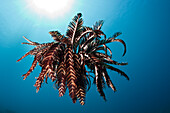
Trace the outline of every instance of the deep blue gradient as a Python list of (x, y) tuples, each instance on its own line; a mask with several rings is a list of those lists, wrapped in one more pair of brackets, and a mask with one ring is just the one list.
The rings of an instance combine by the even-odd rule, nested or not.
[[(47, 17), (43, 17), (30, 10), (24, 0), (5, 0), (0, 2), (0, 52), (1, 50), (0, 58), (0, 113), (68, 113), (72, 112), (77, 113), (151, 113), (170, 113), (170, 69), (169, 63), (170, 53), (169, 40), (170, 42), (170, 1), (166, 0), (100, 0), (76, 0), (71, 11), (65, 14), (65, 16), (54, 19), (51, 19)], [(109, 44), (113, 52), (113, 59), (122, 62), (128, 62), (128, 66), (115, 66), (124, 71), (130, 77), (130, 81), (127, 81), (126, 79), (115, 72), (108, 71), (113, 82), (117, 88), (117, 92), (114, 93), (110, 88), (106, 87), (105, 91), (107, 99), (106, 103), (99, 94), (93, 84), (86, 97), (86, 103), (83, 107), (79, 103), (73, 104), (68, 94), (68, 90), (64, 96), (60, 98), (58, 95), (58, 91), (53, 88), (53, 84), (49, 79), (48, 84), (44, 84), (37, 94), (34, 86), (33, 86), (40, 71), (40, 67), (37, 66), (28, 78), (24, 81), (21, 75), (27, 72), (32, 63), (33, 57), (27, 57), (17, 64), (16, 61), (18, 59), (28, 51), (34, 47), (30, 46), (20, 44), (25, 41), (21, 36), (25, 36), (31, 40), (36, 41), (41, 43), (46, 42), (51, 42), (53, 38), (47, 33), (52, 30), (59, 30), (64, 35), (70, 20), (80, 11), (83, 15), (84, 25), (88, 26), (92, 26), (96, 21), (101, 20), (105, 21), (104, 25), (102, 29), (108, 37), (119, 31), (123, 33), (119, 38), (123, 39), (127, 45), (127, 54), (122, 58), (123, 50), (123, 46), (119, 43), (113, 43)]]

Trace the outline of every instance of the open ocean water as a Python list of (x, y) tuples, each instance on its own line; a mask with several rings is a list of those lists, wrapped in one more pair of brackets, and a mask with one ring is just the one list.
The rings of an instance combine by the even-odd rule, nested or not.
[[(42, 16), (30, 9), (27, 4), (26, 0), (1, 0), (0, 5), (0, 113), (81, 113), (170, 113), (170, 48), (169, 44), (170, 40), (170, 1), (166, 0), (87, 0), (75, 0), (70, 9), (70, 11), (59, 17), (52, 18), (48, 18), (48, 16)], [(33, 86), (40, 71), (40, 67), (38, 66), (25, 81), (21, 76), (21, 75), (27, 72), (33, 61), (33, 57), (27, 57), (17, 64), (16, 61), (18, 59), (28, 51), (33, 48), (32, 46), (22, 45), (21, 43), (25, 41), (21, 36), (25, 36), (31, 40), (43, 43), (52, 41), (52, 37), (47, 33), (52, 30), (59, 30), (63, 35), (66, 32), (67, 26), (73, 17), (79, 12), (83, 14), (84, 26), (92, 26), (97, 20), (104, 20), (104, 24), (102, 28), (107, 37), (111, 36), (116, 32), (122, 32), (123, 34), (118, 37), (126, 42), (127, 46), (127, 54), (122, 58), (123, 46), (117, 42), (109, 44), (109, 46), (113, 52), (113, 59), (120, 62), (128, 62), (128, 66), (115, 66), (124, 71), (131, 79), (128, 81), (117, 73), (112, 71), (108, 71), (113, 82), (117, 89), (115, 93), (110, 88), (106, 87), (104, 90), (107, 99), (106, 103), (98, 93), (95, 85), (92, 85), (91, 89), (87, 92), (85, 104), (83, 107), (79, 103), (73, 104), (68, 94), (68, 89), (63, 97), (58, 97), (58, 91), (54, 89), (50, 79), (46, 85), (45, 83), (37, 94), (36, 92), (36, 88)]]

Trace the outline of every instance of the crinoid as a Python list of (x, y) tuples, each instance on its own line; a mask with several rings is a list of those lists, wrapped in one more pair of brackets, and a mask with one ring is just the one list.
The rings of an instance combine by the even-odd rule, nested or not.
[(67, 87), (69, 91), (69, 95), (73, 101), (75, 103), (78, 98), (81, 105), (84, 105), (85, 97), (86, 93), (90, 88), (91, 83), (91, 79), (93, 79), (98, 91), (102, 97), (106, 100), (105, 95), (103, 90), (105, 83), (114, 90), (112, 91), (117, 91), (111, 80), (107, 72), (107, 68), (108, 69), (118, 72), (129, 80), (129, 77), (122, 71), (112, 66), (115, 65), (127, 65), (127, 63), (120, 63), (111, 59), (112, 55), (111, 49), (105, 44), (113, 42), (118, 42), (122, 43), (124, 47), (124, 51), (123, 56), (125, 55), (126, 51), (126, 46), (125, 41), (115, 38), (121, 34), (120, 32), (115, 33), (112, 37), (107, 38), (103, 31), (101, 29), (103, 23), (102, 19), (94, 24), (93, 27), (89, 27), (83, 26), (82, 14), (78, 13), (72, 20), (68, 26), (68, 31), (67, 29), (66, 35), (62, 35), (57, 31), (52, 31), (48, 33), (54, 38), (54, 42), (41, 44), (36, 42), (33, 42), (25, 37), (24, 38), (29, 42), (27, 43), (25, 42), (21, 44), (26, 44), (36, 46), (17, 61), (19, 61), (25, 57), (29, 55), (34, 55), (34, 60), (30, 68), (27, 73), (23, 75), (25, 80), (34, 69), (38, 62), (42, 69), (37, 79), (35, 85), (37, 93), (38, 92), (43, 82), (47, 82), (47, 79), (50, 77), (58, 89), (60, 97), (64, 95)]

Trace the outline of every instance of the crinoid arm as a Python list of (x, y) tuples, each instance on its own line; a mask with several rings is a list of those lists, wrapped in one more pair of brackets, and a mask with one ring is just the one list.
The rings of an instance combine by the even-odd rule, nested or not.
[(58, 87), (59, 95), (60, 97), (64, 95), (66, 90), (66, 75), (64, 62), (63, 61), (61, 62), (60, 63), (57, 69), (57, 76), (58, 74), (57, 79), (58, 79), (56, 83), (57, 83)]
[[(40, 45), (39, 43), (35, 42), (34, 42), (28, 39), (24, 36), (22, 37), (30, 43), (23, 42), (22, 44), (33, 45), (37, 45), (35, 46)], [(23, 56), (19, 59), (16, 61), (18, 62), (27, 56), (33, 53), (35, 48), (32, 50), (31, 50), (28, 52)]]
[(97, 66), (95, 66), (95, 80), (97, 81), (95, 81), (97, 88), (97, 89), (100, 94), (100, 97), (101, 95), (106, 102), (106, 98), (103, 90), (104, 85), (103, 82), (102, 74), (100, 68)]
[(32, 51), (27, 52), (24, 56), (23, 56), (19, 59), (16, 61), (18, 62), (22, 60), (24, 58), (32, 53)]
[(40, 45), (39, 43), (35, 42), (32, 41), (28, 39), (24, 36), (22, 37), (30, 43), (23, 42), (22, 44), (35, 45), (35, 46)]
[(61, 35), (60, 31), (50, 31), (49, 33), (54, 41), (49, 43), (42, 43), (34, 42), (30, 40), (25, 37), (23, 37), (27, 42), (21, 43), (29, 45), (36, 46), (19, 59), (16, 61), (19, 62), (24, 58), (29, 55), (33, 55), (34, 59), (30, 68), (27, 73), (23, 75), (24, 79), (25, 80), (35, 68), (38, 63), (41, 68), (41, 71), (38, 77), (36, 77), (36, 81), (34, 85), (36, 88), (36, 92), (38, 92), (42, 86), (45, 81), (46, 84), (49, 78), (55, 85), (58, 90), (59, 97), (65, 96), (63, 95), (68, 91), (70, 98), (74, 104), (78, 100), (81, 105), (85, 104), (86, 93), (89, 91), (91, 84), (91, 80), (93, 80), (96, 86), (96, 88), (100, 95), (106, 102), (106, 96), (104, 92), (104, 89), (106, 85), (112, 89), (115, 93), (116, 88), (111, 80), (111, 78), (108, 74), (107, 69), (117, 72), (123, 76), (128, 80), (130, 80), (126, 73), (119, 69), (114, 67), (115, 65), (120, 66), (129, 64), (125, 62), (119, 62), (113, 59), (111, 48), (106, 44), (113, 42), (119, 42), (124, 45), (123, 57), (126, 53), (126, 43), (121, 39), (116, 38), (123, 33), (117, 32), (111, 37), (107, 38), (106, 34), (101, 30), (102, 26), (103, 26), (104, 22), (103, 20), (97, 21), (92, 27), (84, 26), (83, 24), (82, 13), (77, 13), (69, 24), (65, 35)]
[(34, 60), (29, 70), (26, 74), (23, 75), (21, 75), (25, 77), (23, 78), (24, 80), (28, 77), (26, 76), (29, 76), (32, 71), (33, 71), (36, 66), (38, 61), (40, 60), (40, 56), (35, 56)]

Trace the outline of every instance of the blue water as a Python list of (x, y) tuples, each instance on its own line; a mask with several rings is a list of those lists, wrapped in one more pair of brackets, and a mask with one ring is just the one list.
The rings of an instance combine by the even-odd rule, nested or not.
[[(17, 0), (13, 1), (9, 0), (5, 0), (0, 2), (0, 82), (0, 113), (64, 113), (68, 112), (81, 113), (105, 113), (170, 113), (170, 70), (169, 61), (170, 55), (169, 45), (170, 37), (170, 16), (169, 12), (170, 10), (170, 1), (166, 0), (106, 0), (76, 0), (71, 10), (63, 16), (55, 19), (49, 19), (51, 18), (41, 16), (30, 10), (24, 0)], [(117, 92), (114, 93), (111, 89), (106, 87), (105, 91), (107, 100), (106, 103), (99, 94), (93, 84), (86, 97), (86, 103), (83, 107), (79, 103), (73, 104), (68, 94), (68, 90), (63, 98), (58, 96), (58, 91), (53, 88), (53, 84), (49, 79), (48, 84), (44, 84), (37, 94), (34, 86), (33, 86), (40, 71), (40, 67), (37, 67), (25, 81), (22, 79), (21, 75), (27, 72), (32, 63), (33, 57), (28, 57), (16, 64), (16, 60), (33, 48), (30, 46), (20, 44), (25, 41), (21, 36), (25, 36), (31, 40), (43, 43), (44, 42), (51, 42), (52, 40), (47, 31), (58, 30), (64, 35), (68, 24), (74, 15), (79, 12), (83, 13), (84, 25), (91, 26), (97, 21), (103, 19), (105, 22), (102, 29), (108, 37), (116, 32), (121, 31), (123, 34), (119, 37), (125, 41), (127, 45), (127, 54), (123, 57), (121, 57), (123, 50), (123, 46), (118, 43), (109, 44), (113, 52), (113, 59), (120, 61), (126, 61), (129, 63), (127, 66), (119, 67), (118, 68), (124, 71), (130, 77), (130, 81), (128, 81), (123, 77), (114, 72), (109, 71), (109, 74), (113, 82), (117, 88)]]

